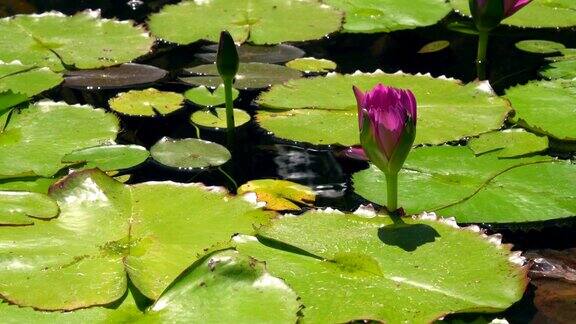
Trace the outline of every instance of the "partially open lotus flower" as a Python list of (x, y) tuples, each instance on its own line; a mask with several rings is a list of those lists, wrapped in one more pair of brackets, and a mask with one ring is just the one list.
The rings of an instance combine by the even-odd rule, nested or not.
[(389, 87), (379, 84), (370, 91), (364, 93), (356, 87), (353, 88), (357, 100), (360, 135), (360, 141), (366, 155), (370, 161), (385, 173), (388, 184), (388, 209), (392, 212), (397, 209), (397, 175), (405, 161), (412, 146), (416, 135), (417, 106), (415, 97), (411, 91)]

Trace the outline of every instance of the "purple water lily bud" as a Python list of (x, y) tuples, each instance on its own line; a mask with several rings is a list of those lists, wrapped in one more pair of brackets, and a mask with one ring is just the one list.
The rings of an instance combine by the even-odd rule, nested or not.
[(519, 10), (530, 3), (533, 0), (469, 0), (469, 5), (473, 19), (474, 19), (476, 26), (479, 30), (490, 30), (498, 26), (502, 20), (513, 15)]
[(393, 88), (379, 84), (370, 91), (364, 93), (356, 87), (353, 88), (357, 99), (360, 136), (360, 142), (368, 158), (385, 173), (390, 174), (399, 172), (413, 144), (416, 133), (417, 108), (416, 99), (411, 91)]
[(529, 4), (532, 0), (504, 0), (504, 16), (506, 17), (510, 17), (525, 6)]

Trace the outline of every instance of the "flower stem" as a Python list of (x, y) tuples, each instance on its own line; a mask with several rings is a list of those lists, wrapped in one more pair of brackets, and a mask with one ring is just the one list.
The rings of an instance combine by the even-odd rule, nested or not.
[(398, 189), (398, 173), (391, 172), (393, 173), (387, 174), (386, 173), (387, 191), (387, 208), (390, 214), (392, 214), (398, 209), (397, 205)]
[(489, 30), (480, 30), (479, 33), (478, 48), (476, 64), (477, 68), (477, 74), (479, 81), (483, 81), (487, 79), (486, 67), (487, 63), (487, 52), (489, 37)]
[(235, 133), (235, 126), (233, 106), (233, 99), (232, 90), (233, 78), (223, 78), (225, 89), (226, 114), (227, 126), (227, 139), (228, 149), (232, 150), (234, 143)]

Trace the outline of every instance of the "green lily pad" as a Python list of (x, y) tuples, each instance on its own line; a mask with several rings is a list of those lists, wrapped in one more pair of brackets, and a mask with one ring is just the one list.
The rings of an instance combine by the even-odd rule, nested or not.
[(77, 150), (66, 155), (62, 158), (62, 162), (65, 163), (77, 164), (82, 163), (82, 168), (98, 168), (103, 171), (110, 171), (126, 169), (134, 167), (146, 161), (150, 154), (145, 148), (137, 145), (105, 145)]
[(421, 54), (433, 53), (441, 51), (449, 47), (450, 46), (450, 42), (445, 40), (438, 40), (440, 41), (435, 41), (427, 44), (421, 48), (417, 53)]
[(548, 149), (549, 142), (547, 137), (540, 136), (527, 132), (522, 129), (510, 129), (500, 132), (493, 132), (484, 134), (477, 138), (471, 139), (468, 146), (478, 156), (486, 153), (493, 152), (500, 158), (508, 158), (515, 157), (542, 152)]
[(10, 63), (4, 63), (0, 61), (0, 92), (9, 91), (24, 94), (29, 97), (35, 96), (60, 84), (63, 80), (61, 75), (53, 72), (47, 68), (40, 68), (30, 65), (24, 65), (17, 61)]
[(300, 307), (296, 294), (281, 279), (271, 276), (265, 269), (265, 264), (248, 257), (239, 254), (235, 251), (228, 250), (210, 256), (200, 264), (193, 266), (182, 274), (178, 280), (159, 298), (146, 314), (146, 322), (169, 323), (183, 322), (200, 323), (296, 323), (298, 318), (297, 313)]
[[(199, 126), (216, 129), (227, 129), (226, 112), (226, 108), (216, 108), (211, 110), (205, 110), (194, 112), (191, 116), (191, 122)], [(239, 109), (233, 109), (235, 127), (239, 127), (249, 122), (251, 118), (249, 114), (243, 110)]]
[[(291, 45), (285, 44), (263, 46), (261, 45), (251, 45), (246, 43), (237, 47), (240, 62), (245, 63), (254, 62), (275, 64), (278, 63), (283, 63), (304, 56), (305, 52), (299, 48)], [(210, 53), (204, 53), (196, 54), (195, 56), (208, 63), (212, 63), (216, 62), (216, 54), (218, 48), (218, 44), (213, 44), (202, 47), (203, 50), (210, 51)]]
[[(298, 71), (284, 66), (272, 64), (258, 63), (241, 63), (235, 79), (234, 88), (242, 90), (254, 90), (266, 88), (277, 84), (281, 84), (290, 80), (301, 78), (302, 74)], [(217, 88), (223, 83), (218, 73), (217, 68), (215, 64), (206, 64), (185, 70), (195, 76), (180, 77), (180, 80), (186, 83), (197, 86), (204, 86), (212, 88)]]
[(559, 43), (551, 41), (543, 40), (524, 40), (514, 44), (517, 48), (523, 51), (538, 54), (553, 54), (558, 52), (565, 48), (564, 44)]
[(44, 194), (28, 192), (14, 191), (0, 191), (0, 226), (5, 225), (30, 225), (35, 222), (30, 218), (43, 219), (48, 219), (56, 217), (59, 212), (58, 206), (54, 200)]
[[(576, 26), (576, 15), (573, 14), (576, 9), (576, 3), (571, 0), (533, 0), (531, 3), (510, 17), (504, 20), (503, 24), (520, 27), (541, 28), (546, 28), (567, 27)], [(464, 15), (470, 16), (468, 0), (449, 0), (456, 11)]]
[(266, 208), (270, 210), (283, 211), (298, 211), (302, 209), (296, 204), (305, 205), (310, 205), (316, 200), (316, 193), (309, 187), (285, 180), (265, 179), (259, 179), (247, 182), (238, 188), (238, 194), (243, 194), (251, 192), (256, 194), (258, 201), (266, 202)]
[(371, 320), (392, 323), (429, 323), (446, 314), (460, 312), (496, 312), (507, 308), (522, 297), (527, 281), (525, 269), (510, 261), (510, 251), (494, 244), (473, 231), (460, 229), (439, 221), (406, 219), (405, 224), (393, 225), (389, 218), (379, 216), (370, 218), (334, 213), (309, 212), (299, 217), (284, 218), (260, 229), (257, 235), (269, 242), (280, 242), (300, 252), (295, 253), (264, 245), (253, 239), (238, 240), (237, 250), (265, 262), (270, 273), (283, 279), (296, 291), (304, 305), (303, 318), (308, 323), (345, 323), (357, 320)]
[(45, 66), (55, 71), (61, 71), (70, 66), (80, 69), (88, 69), (116, 65), (130, 61), (149, 52), (154, 41), (141, 27), (135, 27), (129, 22), (100, 19), (98, 11), (85, 11), (69, 17), (57, 12), (50, 12), (39, 15), (20, 15), (0, 20), (0, 34), (4, 35), (0, 41), (0, 60), (7, 62), (18, 60), (26, 65)]
[[(410, 154), (403, 169), (399, 175), (399, 204), (410, 214), (426, 211), (434, 211), (445, 216), (455, 217), (461, 223), (509, 223), (542, 221), (576, 216), (576, 202), (573, 198), (576, 194), (576, 188), (573, 184), (576, 179), (576, 166), (564, 161), (556, 161), (550, 157), (539, 156), (513, 159), (500, 159), (496, 154), (486, 154), (476, 157), (472, 151), (465, 147), (438, 146), (414, 149)], [(353, 175), (355, 192), (367, 199), (382, 205), (386, 205), (386, 185), (384, 173), (372, 166)]]
[(13, 91), (10, 90), (6, 91), (0, 92), (0, 115), (9, 110), (13, 107), (20, 104), (25, 102), (28, 100), (28, 96), (24, 94), (12, 92)]
[(165, 137), (152, 146), (150, 150), (151, 155), (153, 159), (163, 165), (181, 170), (187, 170), (200, 169), (222, 165), (231, 159), (231, 154), (224, 146), (211, 142), (192, 138), (175, 140)]
[(165, 70), (161, 69), (154, 66), (130, 63), (126, 63), (121, 65), (99, 69), (68, 71), (65, 74), (65, 80), (63, 86), (65, 87), (83, 90), (95, 90), (120, 89), (142, 87), (153, 84), (163, 78), (169, 73)]
[[(225, 103), (225, 90), (223, 86), (218, 86), (214, 91), (210, 91), (209, 89), (204, 86), (201, 86), (187, 90), (184, 94), (185, 98), (190, 101), (200, 106), (208, 107), (212, 107), (222, 105)], [(232, 89), (233, 100), (238, 99), (239, 91), (235, 89)]]
[(60, 215), (50, 222), (37, 222), (34, 226), (19, 227), (0, 227), (0, 294), (4, 300), (22, 306), (28, 306), (43, 310), (70, 310), (96, 305), (105, 305), (120, 299), (127, 289), (127, 274), (138, 290), (151, 299), (157, 299), (172, 281), (191, 264), (213, 248), (225, 248), (234, 233), (252, 233), (255, 226), (268, 222), (270, 214), (257, 209), (243, 199), (229, 196), (221, 191), (211, 190), (197, 184), (183, 184), (171, 182), (153, 182), (130, 186), (119, 183), (98, 170), (89, 170), (71, 174), (52, 187), (49, 195), (59, 203)]
[(576, 57), (573, 59), (565, 59), (550, 63), (542, 68), (539, 72), (539, 74), (548, 79), (554, 80), (561, 79), (571, 81), (576, 81)]
[(33, 192), (47, 194), (50, 186), (58, 180), (54, 177), (55, 178), (35, 177), (24, 177), (22, 178), (18, 178), (0, 179), (0, 190), (11, 191), (20, 191)]
[(390, 86), (411, 89), (415, 94), (418, 104), (418, 128), (415, 144), (438, 144), (484, 133), (501, 127), (510, 109), (506, 101), (497, 97), (485, 83), (474, 83), (463, 85), (456, 80), (443, 78), (433, 78), (428, 75), (386, 74), (378, 71), (372, 74), (357, 73), (350, 75), (330, 74), (326, 77), (318, 77), (291, 81), (283, 85), (274, 86), (259, 97), (258, 102), (263, 110), (258, 111), (256, 118), (260, 125), (280, 138), (316, 144), (338, 144), (348, 146), (359, 144), (356, 100), (351, 89), (354, 84), (365, 91), (380, 83)]
[(119, 305), (108, 305), (105, 307), (92, 307), (75, 311), (64, 312), (54, 311), (37, 311), (30, 307), (22, 307), (0, 302), (0, 314), (4, 324), (14, 324), (27, 323), (42, 324), (65, 323), (85, 323), (96, 324), (119, 323), (131, 323), (140, 320), (144, 315), (138, 308), (131, 293), (129, 293)]
[(329, 72), (335, 70), (337, 67), (336, 63), (330, 60), (324, 59), (318, 59), (311, 57), (307, 57), (305, 58), (299, 58), (286, 63), (286, 66), (293, 69), (307, 73), (316, 73)]
[(148, 117), (161, 116), (165, 116), (182, 108), (184, 103), (184, 96), (180, 94), (173, 92), (160, 91), (153, 88), (142, 90), (133, 90), (119, 94), (109, 101), (110, 108), (119, 113), (130, 116)]
[(448, 15), (451, 11), (449, 4), (442, 0), (414, 0), (410, 1), (396, 0), (326, 0), (325, 3), (346, 12), (346, 17), (344, 26), (344, 32), (353, 33), (368, 33), (389, 32), (406, 29), (413, 29), (419, 27), (433, 25)]
[(560, 80), (554, 81), (534, 81), (524, 85), (520, 85), (506, 90), (506, 96), (510, 101), (516, 113), (513, 120), (524, 127), (538, 133), (547, 135), (556, 139), (561, 140), (572, 141), (576, 140), (576, 109), (576, 83), (564, 82)]
[(72, 106), (62, 103), (44, 101), (33, 105), (13, 115), (5, 131), (0, 134), (0, 178), (15, 178), (25, 176), (37, 176), (50, 177), (69, 164), (62, 163), (62, 157), (73, 151), (84, 148), (108, 144), (113, 144), (119, 130), (119, 126), (117, 118), (101, 109), (95, 109), (90, 106)]
[[(151, 15), (148, 25), (153, 33), (159, 38), (180, 44), (188, 44), (201, 40), (218, 41), (220, 32), (227, 29), (237, 43), (249, 42), (255, 44), (277, 44), (290, 41), (304, 41), (322, 38), (326, 35), (338, 31), (341, 25), (342, 15), (339, 11), (315, 1), (305, 1), (287, 2), (283, 0), (236, 0), (232, 2), (228, 0), (219, 0), (203, 1), (196, 0), (192, 1), (184, 1), (178, 4), (165, 6), (159, 13)], [(186, 22), (207, 20), (211, 23), (190, 24)]]

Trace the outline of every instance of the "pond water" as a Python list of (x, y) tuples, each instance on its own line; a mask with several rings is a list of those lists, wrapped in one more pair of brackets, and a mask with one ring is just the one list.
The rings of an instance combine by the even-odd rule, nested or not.
[[(220, 168), (191, 171), (170, 169), (150, 159), (145, 163), (124, 173), (131, 174), (128, 184), (134, 184), (149, 181), (201, 182), (212, 186), (223, 186), (235, 193), (236, 186), (255, 179), (284, 179), (311, 187), (318, 195), (315, 207), (330, 207), (351, 212), (370, 201), (353, 192), (352, 175), (369, 167), (366, 162), (351, 160), (338, 153), (344, 146), (332, 145), (314, 145), (277, 138), (253, 120), (237, 129), (237, 144), (232, 160)], [(453, 12), (439, 23), (432, 26), (386, 33), (358, 34), (339, 33), (319, 40), (289, 43), (304, 51), (306, 57), (324, 58), (336, 62), (338, 73), (371, 72), (380, 69), (385, 72), (429, 73), (434, 77), (444, 76), (461, 80), (464, 84), (472, 82), (476, 79), (475, 61), (477, 40), (475, 36), (446, 28), (449, 23), (465, 23), (470, 20)], [(502, 27), (494, 34), (490, 47), (490, 83), (497, 95), (504, 95), (507, 88), (543, 78), (538, 73), (550, 55), (526, 52), (518, 49), (515, 45), (519, 41), (537, 39), (553, 41), (564, 44), (566, 48), (576, 48), (575, 30), (571, 28), (520, 29), (511, 27)], [(183, 69), (207, 63), (197, 55), (208, 51), (204, 47), (214, 43), (205, 41), (195, 42), (189, 45), (177, 45), (164, 41), (157, 41), (152, 52), (133, 61), (167, 70), (169, 74), (158, 82), (114, 89), (83, 89), (61, 86), (45, 92), (40, 96), (56, 101), (64, 101), (70, 104), (85, 104), (109, 109), (108, 101), (125, 91), (153, 87), (159, 90), (183, 93), (192, 87), (177, 78), (183, 75)], [(188, 101), (183, 109), (167, 115), (148, 118), (120, 115), (121, 129), (117, 139), (118, 144), (137, 144), (149, 149), (163, 137), (178, 138), (196, 138), (199, 131), (201, 139), (223, 144), (227, 143), (225, 131), (192, 126), (188, 119), (192, 112), (200, 109)], [(151, 14), (160, 11), (162, 6), (180, 1), (112, 0), (77, 1), (55, 0), (4, 0), (0, 5), (0, 16), (36, 13), (55, 10), (69, 15), (87, 9), (99, 9), (103, 18), (125, 20), (146, 23)], [(523, 251), (549, 249), (560, 251), (576, 247), (574, 236), (576, 224), (572, 217), (567, 219), (508, 224), (481, 224), (488, 234), (503, 233), (503, 242), (513, 244), (515, 249)], [(452, 315), (445, 321), (482, 322), (489, 318), (504, 317), (511, 323), (539, 322), (544, 319), (534, 304), (535, 286), (529, 286), (523, 299), (505, 312), (480, 319), (478, 314)], [(234, 107), (245, 110), (254, 118), (259, 108), (256, 100), (263, 90), (241, 91)], [(567, 161), (575, 159), (575, 151), (550, 148), (545, 154)], [(424, 46), (438, 40), (448, 41), (450, 47), (427, 53), (418, 53)], [(466, 146), (468, 138), (457, 141), (449, 141), (450, 146)], [(504, 128), (513, 128), (513, 124), (508, 121)], [(576, 298), (575, 288), (569, 298)]]

